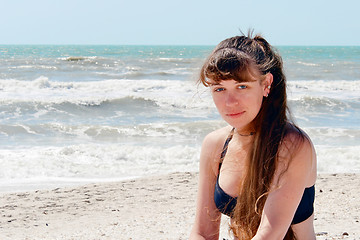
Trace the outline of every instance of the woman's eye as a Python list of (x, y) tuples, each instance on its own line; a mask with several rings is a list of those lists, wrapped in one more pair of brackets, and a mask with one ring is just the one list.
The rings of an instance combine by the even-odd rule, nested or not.
[(244, 85), (240, 85), (236, 88), (241, 89), (246, 89), (248, 87)]
[(215, 88), (214, 91), (216, 92), (220, 92), (226, 90), (223, 88)]

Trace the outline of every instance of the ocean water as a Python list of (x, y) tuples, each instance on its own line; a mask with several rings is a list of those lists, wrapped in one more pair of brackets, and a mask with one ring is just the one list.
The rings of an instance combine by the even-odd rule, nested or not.
[[(0, 45), (0, 192), (61, 185), (126, 179), (178, 171), (197, 171), (201, 143), (204, 136), (211, 131), (225, 125), (219, 116), (211, 99), (208, 89), (196, 84), (197, 71), (213, 46), (66, 46)], [(283, 58), (288, 81), (288, 99), (294, 119), (312, 138), (318, 155), (318, 171), (327, 173), (360, 172), (360, 47), (277, 47)]]

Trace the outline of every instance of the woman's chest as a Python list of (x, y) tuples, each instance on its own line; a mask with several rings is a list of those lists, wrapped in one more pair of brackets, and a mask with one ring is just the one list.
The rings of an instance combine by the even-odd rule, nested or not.
[(229, 151), (223, 160), (221, 167), (219, 171), (219, 186), (229, 195), (233, 197), (237, 197), (239, 193), (241, 185), (247, 170), (248, 160), (248, 155), (247, 151), (241, 150), (235, 151), (231, 150), (233, 151)]

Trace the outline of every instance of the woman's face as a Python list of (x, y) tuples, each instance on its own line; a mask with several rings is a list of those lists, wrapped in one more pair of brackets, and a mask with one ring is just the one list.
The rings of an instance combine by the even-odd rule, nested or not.
[(251, 123), (255, 118), (259, 112), (264, 97), (266, 97), (270, 90), (267, 86), (271, 86), (272, 80), (272, 74), (268, 74), (258, 78), (252, 78), (245, 82), (240, 83), (234, 80), (225, 80), (218, 83), (210, 83), (210, 88), (214, 102), (222, 118), (229, 124), (234, 127), (239, 131), (242, 131), (244, 134), (254, 130), (251, 125)]

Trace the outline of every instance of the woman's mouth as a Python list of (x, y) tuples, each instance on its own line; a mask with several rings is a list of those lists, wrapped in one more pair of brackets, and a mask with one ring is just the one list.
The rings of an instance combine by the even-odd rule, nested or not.
[(225, 115), (232, 118), (235, 118), (241, 116), (244, 112), (245, 111), (241, 112), (235, 113), (229, 113)]

